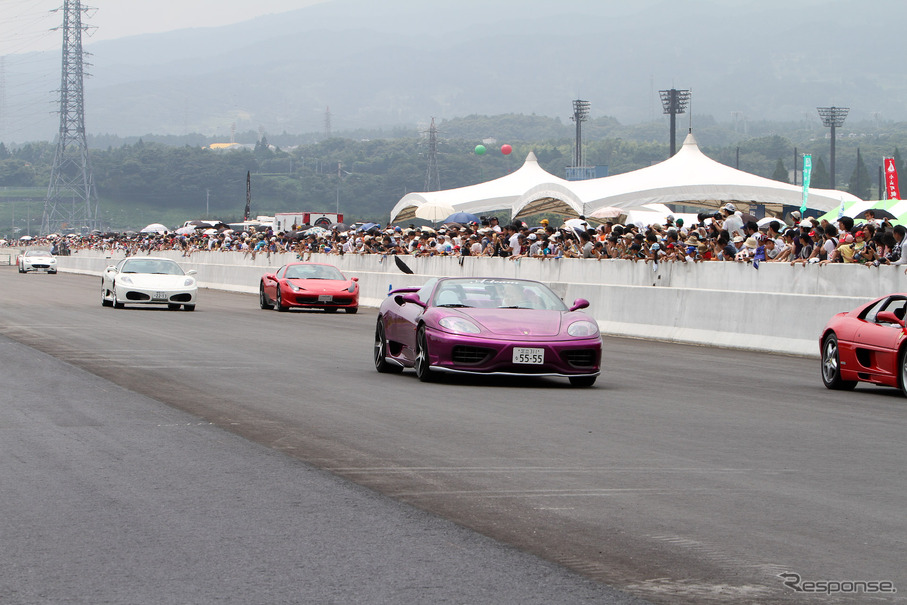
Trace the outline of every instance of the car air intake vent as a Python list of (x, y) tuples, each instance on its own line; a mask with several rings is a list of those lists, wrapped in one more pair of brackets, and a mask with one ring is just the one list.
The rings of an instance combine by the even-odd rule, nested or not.
[(459, 364), (478, 364), (486, 360), (489, 356), (491, 352), (489, 349), (477, 347), (460, 345), (453, 348), (452, 355), (453, 362)]
[(586, 349), (584, 350), (571, 350), (566, 352), (565, 355), (567, 361), (571, 366), (578, 367), (594, 367), (596, 360), (596, 351), (592, 349)]
[(174, 295), (170, 297), (170, 300), (176, 302), (187, 302), (191, 301), (191, 294), (187, 293), (182, 293), (180, 294)]
[(126, 293), (126, 300), (132, 300), (137, 301), (150, 300), (150, 297), (147, 293), (130, 291)]

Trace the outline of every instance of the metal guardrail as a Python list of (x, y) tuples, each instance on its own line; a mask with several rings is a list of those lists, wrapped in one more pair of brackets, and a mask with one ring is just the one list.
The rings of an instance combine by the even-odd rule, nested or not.
[(6, 265), (8, 266), (12, 264), (12, 254), (0, 252), (0, 265)]

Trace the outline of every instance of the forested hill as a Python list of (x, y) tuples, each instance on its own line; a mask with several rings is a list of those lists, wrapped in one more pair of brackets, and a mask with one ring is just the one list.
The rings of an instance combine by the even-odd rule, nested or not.
[[(313, 143), (310, 135), (280, 135), (256, 140), (257, 132), (238, 133), (237, 140), (249, 146), (229, 151), (214, 151), (206, 147), (217, 139), (195, 135), (181, 138), (152, 136), (141, 139), (91, 137), (91, 163), (103, 220), (114, 229), (137, 228), (154, 221), (172, 225), (208, 214), (227, 220), (239, 218), (245, 205), (245, 174), (252, 173), (253, 214), (300, 210), (333, 211), (338, 207), (349, 220), (387, 221), (391, 208), (407, 192), (424, 190), (428, 163), (425, 132), (386, 132), (359, 131)], [(497, 178), (519, 168), (529, 151), (534, 151), (544, 169), (563, 178), (565, 167), (572, 164), (574, 125), (536, 116), (474, 116), (439, 122), (438, 162), (442, 189), (455, 188)], [(694, 132), (705, 154), (728, 165), (739, 168), (769, 178), (788, 180), (796, 149), (798, 154), (809, 153), (814, 157), (813, 186), (827, 187), (829, 143), (825, 129), (792, 124), (750, 124), (746, 133), (696, 117), (701, 124)], [(584, 124), (586, 164), (608, 166), (612, 175), (655, 164), (668, 158), (668, 131), (665, 121), (626, 127), (611, 119), (597, 119)], [(877, 196), (877, 171), (883, 156), (900, 155), (899, 149), (907, 149), (907, 124), (854, 123), (837, 144), (837, 186), (866, 199)], [(54, 148), (49, 142), (8, 148), (0, 144), (0, 188), (47, 187)], [(25, 220), (26, 208), (0, 204), (0, 235)], [(473, 151), (486, 132), (504, 133), (492, 142), (486, 137), (488, 152), (480, 156)], [(505, 142), (514, 148), (507, 157), (499, 149)], [(32, 216), (40, 216), (41, 204), (33, 203)], [(682, 142), (686, 129), (678, 128), (678, 145)], [(858, 148), (862, 165), (857, 164)]]

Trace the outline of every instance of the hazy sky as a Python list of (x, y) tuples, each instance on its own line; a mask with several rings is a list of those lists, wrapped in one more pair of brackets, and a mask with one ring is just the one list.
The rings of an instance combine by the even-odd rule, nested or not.
[[(96, 28), (87, 31), (83, 41), (86, 46), (92, 42), (148, 33), (156, 33), (186, 28), (220, 26), (244, 21), (260, 15), (283, 12), (319, 3), (327, 0), (82, 0), (82, 5), (88, 9), (83, 16), (83, 24)], [(62, 25), (62, 11), (52, 12), (63, 7), (63, 0), (0, 0), (0, 55), (58, 48), (62, 45), (62, 33), (51, 29)]]

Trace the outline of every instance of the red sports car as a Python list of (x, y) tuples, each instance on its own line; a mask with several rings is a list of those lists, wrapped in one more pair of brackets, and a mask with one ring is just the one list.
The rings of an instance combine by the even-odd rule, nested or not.
[(845, 390), (853, 389), (859, 381), (900, 388), (907, 396), (907, 332), (904, 321), (907, 304), (907, 293), (888, 295), (865, 304), (852, 311), (835, 315), (828, 323), (823, 331), (821, 339), (821, 372), (823, 382), (828, 389)]
[(268, 273), (262, 277), (260, 285), (260, 307), (265, 310), (276, 307), (278, 311), (286, 311), (293, 307), (320, 308), (332, 313), (342, 308), (348, 313), (357, 313), (359, 304), (359, 286), (357, 277), (347, 278), (336, 267), (327, 264), (296, 262), (282, 266), (274, 273)]

